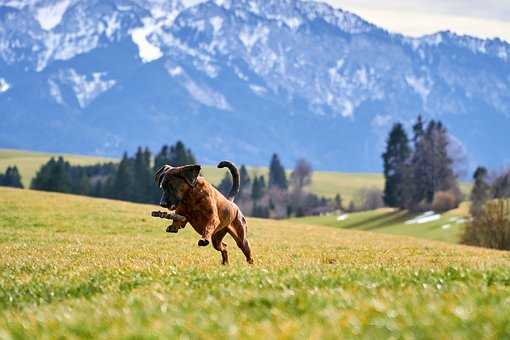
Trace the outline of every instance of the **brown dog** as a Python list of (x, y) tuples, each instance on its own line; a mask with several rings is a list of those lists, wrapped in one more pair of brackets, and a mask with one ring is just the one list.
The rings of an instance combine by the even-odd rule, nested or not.
[(167, 232), (177, 232), (179, 228), (184, 228), (187, 222), (202, 236), (197, 245), (206, 246), (212, 242), (213, 247), (222, 253), (222, 264), (228, 264), (228, 253), (223, 238), (228, 233), (232, 236), (244, 254), (248, 263), (253, 264), (249, 242), (246, 237), (247, 231), (247, 225), (246, 220), (239, 208), (233, 201), (239, 191), (240, 185), (239, 171), (235, 165), (228, 161), (224, 161), (218, 164), (218, 168), (228, 168), (232, 174), (233, 186), (227, 198), (198, 174), (202, 168), (198, 165), (191, 165), (176, 167), (165, 165), (156, 172), (155, 180), (163, 191), (160, 205), (185, 217), (187, 221), (174, 221), (172, 225), (167, 228)]

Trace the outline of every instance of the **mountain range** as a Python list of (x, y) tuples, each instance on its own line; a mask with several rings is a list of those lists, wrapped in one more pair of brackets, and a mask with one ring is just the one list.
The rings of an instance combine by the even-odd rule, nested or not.
[(510, 163), (509, 141), (510, 121), (510, 44), (500, 39), (482, 39), (445, 32), (414, 38), (386, 31), (349, 12), (315, 1), (285, 0), (210, 0), (188, 7), (175, 0), (5, 0), (0, 5), (0, 147), (114, 156), (143, 144), (157, 150), (163, 144), (183, 140), (203, 163), (214, 163), (222, 159), (253, 165), (266, 164), (273, 152), (277, 152), (289, 168), (297, 158), (307, 158), (317, 169), (349, 171), (380, 171), (382, 152), (387, 134), (393, 123), (399, 121), (410, 127), (418, 115), (443, 121), (450, 131), (452, 151), (455, 157), (464, 158), (469, 169), (479, 164), (497, 168)]

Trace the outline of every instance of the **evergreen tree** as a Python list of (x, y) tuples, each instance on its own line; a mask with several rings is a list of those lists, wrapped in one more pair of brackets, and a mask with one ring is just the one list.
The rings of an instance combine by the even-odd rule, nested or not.
[(186, 148), (184, 144), (180, 141), (177, 141), (175, 145), (173, 146), (164, 145), (160, 151), (155, 158), (154, 170), (158, 169), (162, 166), (168, 164), (174, 166), (181, 166), (191, 164), (196, 164), (196, 159), (191, 150)]
[(127, 153), (124, 153), (123, 157), (114, 176), (112, 186), (112, 197), (115, 198), (125, 200), (132, 200), (134, 195), (133, 194), (133, 169), (132, 165), (133, 161), (128, 157)]
[(230, 173), (228, 172), (227, 172), (218, 186), (218, 190), (224, 195), (227, 196), (230, 191), (232, 187), (233, 183), (232, 182), (232, 177)]
[(337, 193), (334, 199), (335, 208), (338, 209), (342, 210), (343, 208), (343, 200), (340, 194)]
[(269, 169), (269, 183), (268, 181), (269, 188), (275, 187), (283, 190), (287, 190), (288, 184), (284, 167), (283, 167), (277, 154), (273, 154), (270, 164)]
[(70, 173), (70, 164), (60, 156), (56, 161), (53, 157), (42, 166), (32, 181), (31, 187), (32, 189), (68, 193), (72, 192), (72, 189)]
[(429, 166), (426, 153), (427, 148), (424, 136), (424, 124), (421, 116), (418, 116), (417, 121), (413, 127), (414, 136), (413, 137), (414, 151), (412, 156), (410, 173), (405, 177), (411, 181), (406, 182), (406, 190), (409, 190), (408, 194), (409, 202), (405, 202), (405, 205), (409, 208), (413, 209), (420, 204), (420, 202), (424, 201), (427, 195), (428, 185), (429, 187), (428, 180)]
[(246, 193), (249, 189), (251, 184), (251, 180), (249, 174), (245, 165), (242, 165), (240, 169), (240, 194), (242, 195)]
[(17, 167), (15, 166), (9, 166), (6, 170), (5, 174), (0, 174), (0, 185), (3, 186), (19, 188), (23, 188), (20, 175)]
[(424, 131), (423, 126), (423, 122), (419, 116), (418, 120), (413, 129), (415, 134), (413, 139), (414, 143), (414, 151), (412, 156), (410, 172), (403, 175), (407, 184), (404, 196), (407, 195), (411, 197), (409, 206), (412, 210), (424, 205), (425, 207), (433, 202), (436, 193), (442, 191), (448, 191), (458, 197), (460, 193), (457, 182), (457, 178), (453, 169), (454, 165), (454, 161), (448, 152), (449, 142), (449, 136), (447, 130), (442, 123), (434, 120), (430, 121)]
[(266, 190), (266, 186), (264, 177), (262, 176), (259, 177), (255, 176), (252, 185), (252, 191), (251, 196), (253, 201), (256, 202), (260, 200), (264, 195)]
[(153, 172), (151, 168), (151, 154), (148, 148), (143, 149), (139, 147), (135, 155), (133, 165), (133, 188), (132, 199), (137, 202), (151, 202), (153, 199), (152, 191), (153, 183), (152, 175), (153, 177)]
[(394, 207), (403, 207), (404, 205), (403, 194), (406, 189), (407, 183), (404, 182), (404, 171), (406, 171), (407, 163), (411, 154), (408, 137), (401, 123), (398, 123), (393, 126), (388, 139), (385, 153), (383, 155), (385, 181), (384, 196), (384, 202), (387, 206)]
[(91, 191), (91, 184), (89, 176), (87, 174), (86, 168), (82, 167), (71, 167), (71, 192), (75, 194), (82, 195), (90, 195)]
[(478, 216), (482, 212), (483, 206), (490, 198), (490, 186), (487, 180), (488, 172), (485, 167), (478, 167), (474, 173), (473, 177), (474, 183), (471, 193), (470, 198), (471, 201), (470, 212), (472, 216)]

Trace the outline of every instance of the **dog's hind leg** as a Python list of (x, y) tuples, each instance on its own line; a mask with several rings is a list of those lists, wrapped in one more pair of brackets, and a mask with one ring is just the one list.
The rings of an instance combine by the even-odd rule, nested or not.
[(246, 259), (249, 264), (253, 264), (253, 259), (251, 255), (251, 249), (248, 240), (246, 236), (247, 232), (247, 224), (245, 219), (243, 215), (238, 215), (238, 217), (234, 220), (229, 228), (228, 232), (229, 232), (236, 242), (237, 246), (241, 249), (246, 258)]
[(224, 228), (213, 234), (212, 239), (213, 248), (221, 252), (222, 259), (222, 263), (223, 265), (227, 265), (229, 263), (228, 259), (227, 244), (223, 242), (222, 241), (227, 232), (227, 228)]

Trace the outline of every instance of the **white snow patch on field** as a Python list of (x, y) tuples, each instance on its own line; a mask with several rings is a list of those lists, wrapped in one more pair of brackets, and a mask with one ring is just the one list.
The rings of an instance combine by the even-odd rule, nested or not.
[(421, 215), (419, 215), (412, 219), (405, 222), (405, 224), (422, 224), (431, 222), (439, 220), (441, 217), (441, 215), (436, 213), (432, 211), (428, 211)]
[(338, 221), (344, 221), (348, 219), (349, 215), (347, 214), (343, 214), (339, 216), (335, 219)]

